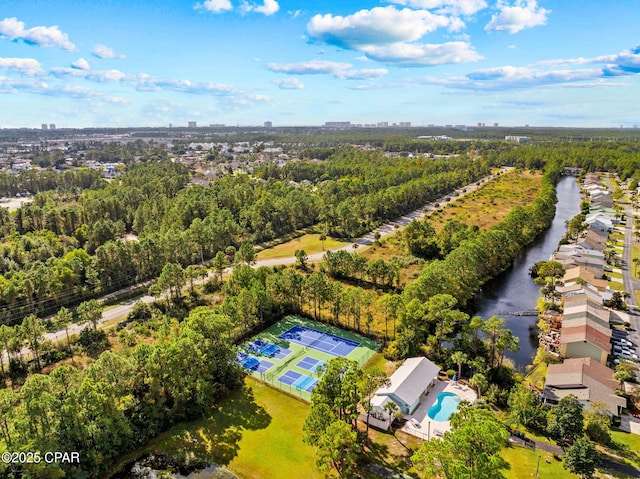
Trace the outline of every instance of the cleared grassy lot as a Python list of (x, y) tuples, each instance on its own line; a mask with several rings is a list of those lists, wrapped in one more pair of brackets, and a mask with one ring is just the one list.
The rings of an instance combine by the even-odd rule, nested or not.
[(504, 448), (500, 455), (509, 464), (509, 468), (503, 471), (506, 479), (520, 479), (528, 477), (536, 477), (536, 472), (538, 461), (538, 457), (540, 457), (538, 476), (541, 479), (570, 479), (580, 477), (569, 472), (563, 468), (562, 461), (555, 459), (552, 453), (515, 446)]
[(270, 248), (264, 250), (258, 253), (258, 260), (287, 258), (294, 256), (296, 250), (302, 249), (308, 254), (316, 253), (336, 248), (350, 244), (351, 243), (338, 240), (328, 237), (324, 242), (324, 248), (319, 234), (307, 234), (300, 237)]
[(166, 456), (180, 460), (187, 459), (223, 465), (239, 477), (249, 479), (261, 479), (321, 478), (326, 477), (317, 471), (315, 465), (315, 449), (302, 442), (302, 425), (309, 411), (310, 405), (247, 377), (244, 388), (235, 392), (221, 403), (219, 407), (207, 417), (196, 421), (182, 423), (155, 438), (145, 446), (121, 460), (119, 467), (137, 458), (150, 453)]
[(521, 171), (512, 171), (487, 184), (478, 190), (453, 202), (440, 212), (436, 212), (431, 215), (431, 221), (436, 231), (440, 231), (446, 222), (451, 219), (457, 219), (470, 226), (477, 225), (482, 231), (498, 223), (516, 206), (524, 206), (529, 204), (539, 192), (541, 185), (542, 175), (538, 173), (532, 173)]
[[(430, 213), (426, 218), (439, 233), (448, 220), (455, 219), (463, 222), (469, 226), (476, 225), (481, 229), (486, 229), (497, 224), (516, 206), (529, 205), (539, 192), (541, 187), (542, 175), (535, 173), (523, 172), (514, 170), (503, 175), (497, 179), (486, 184), (477, 190), (465, 196), (455, 199), (445, 207)], [(362, 253), (368, 260), (383, 259), (388, 262), (392, 256), (406, 255), (404, 244), (396, 235), (383, 241), (381, 247), (373, 247)], [(423, 265), (412, 265), (403, 269), (402, 276), (403, 284), (417, 278)]]

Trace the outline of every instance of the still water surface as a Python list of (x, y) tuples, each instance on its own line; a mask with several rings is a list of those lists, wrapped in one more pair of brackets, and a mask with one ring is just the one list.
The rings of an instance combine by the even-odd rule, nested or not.
[(500, 315), (505, 312), (528, 311), (535, 309), (540, 287), (533, 282), (528, 269), (537, 261), (548, 260), (550, 256), (557, 248), (559, 242), (566, 232), (565, 221), (571, 219), (580, 212), (581, 197), (579, 187), (574, 177), (562, 176), (559, 181), (556, 188), (558, 200), (555, 217), (549, 229), (544, 232), (531, 244), (522, 250), (515, 259), (511, 267), (492, 280), (486, 283), (475, 298), (476, 314), (486, 319), (493, 315), (499, 315), (505, 318), (507, 327), (520, 339), (520, 351), (516, 353), (507, 353), (506, 356), (512, 359), (519, 370), (530, 364), (537, 348), (537, 330), (535, 326), (538, 319), (536, 316), (522, 316)]

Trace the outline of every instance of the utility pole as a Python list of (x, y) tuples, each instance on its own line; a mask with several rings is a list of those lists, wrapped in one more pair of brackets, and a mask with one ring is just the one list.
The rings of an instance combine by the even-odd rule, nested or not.
[(539, 470), (539, 468), (541, 456), (539, 454), (538, 456), (536, 472), (536, 479), (539, 479), (539, 474), (538, 476)]

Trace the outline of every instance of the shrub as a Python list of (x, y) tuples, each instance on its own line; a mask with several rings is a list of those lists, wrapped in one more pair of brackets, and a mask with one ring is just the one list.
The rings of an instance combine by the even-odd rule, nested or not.
[(78, 343), (81, 345), (82, 349), (90, 355), (96, 355), (108, 348), (109, 344), (105, 331), (101, 330), (95, 330), (91, 328), (85, 328), (80, 333)]

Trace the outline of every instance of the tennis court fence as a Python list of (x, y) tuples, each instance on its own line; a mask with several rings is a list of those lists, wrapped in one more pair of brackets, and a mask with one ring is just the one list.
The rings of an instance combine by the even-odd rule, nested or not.
[(277, 380), (278, 375), (274, 373), (253, 373), (253, 376), (258, 379), (265, 383), (269, 384), (276, 388), (284, 391), (301, 398), (309, 402), (311, 401), (311, 393), (296, 387), (292, 384), (286, 384)]
[[(284, 371), (288, 369), (289, 365), (305, 353), (306, 347), (293, 355), (284, 362), (273, 371), (263, 373), (253, 372), (251, 373), (255, 378), (276, 388), (284, 391), (301, 398), (307, 401), (311, 401), (311, 393), (302, 389), (296, 387), (292, 384), (287, 384), (278, 380)], [(372, 349), (366, 349), (358, 356), (350, 359), (357, 361), (360, 366), (364, 366), (369, 359), (377, 352)]]

